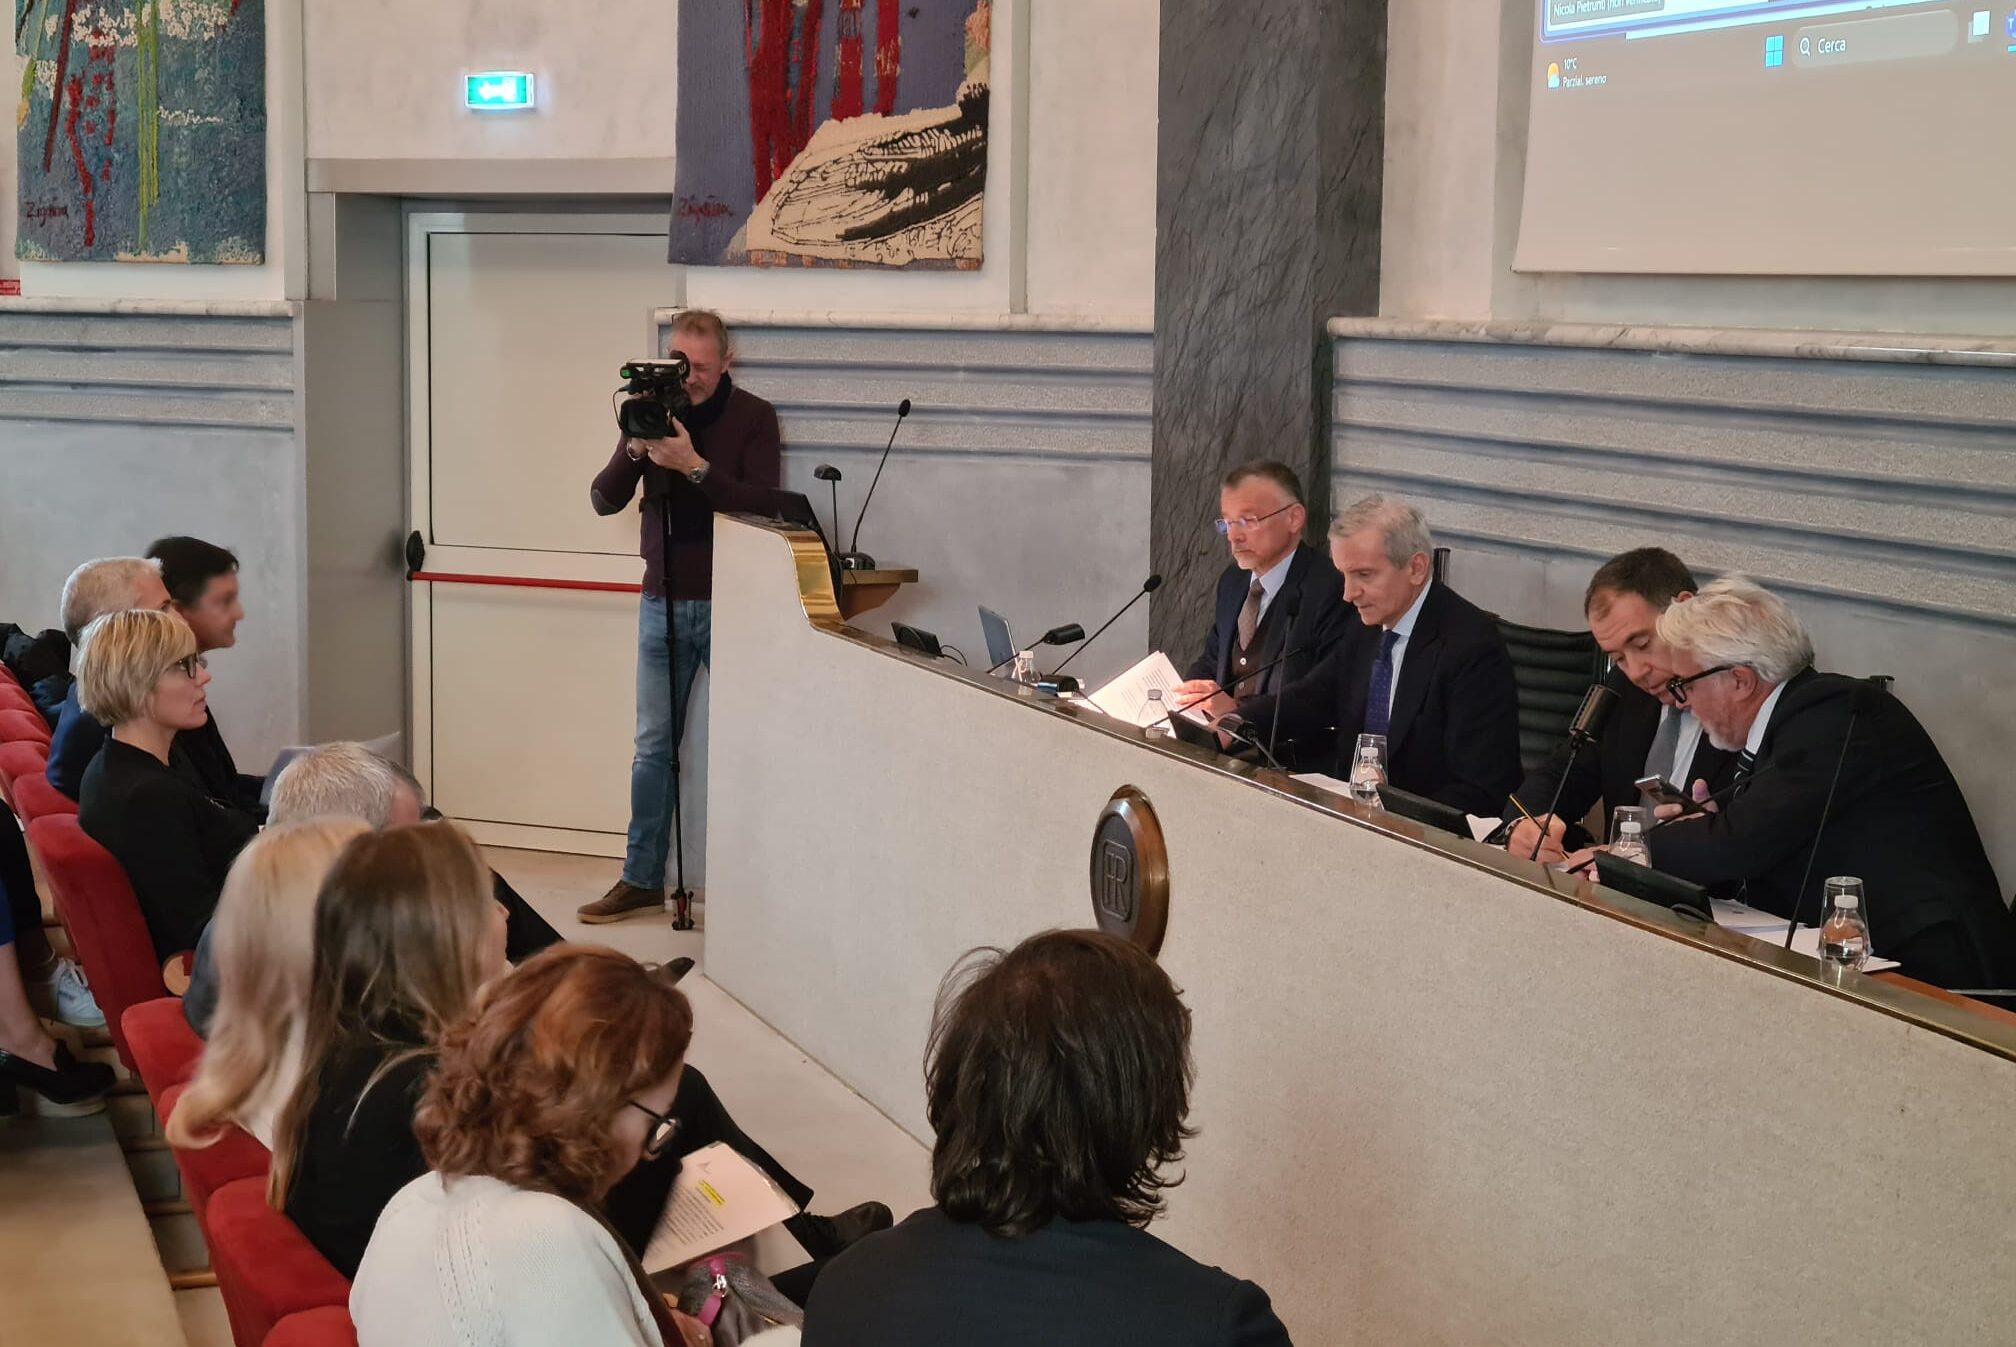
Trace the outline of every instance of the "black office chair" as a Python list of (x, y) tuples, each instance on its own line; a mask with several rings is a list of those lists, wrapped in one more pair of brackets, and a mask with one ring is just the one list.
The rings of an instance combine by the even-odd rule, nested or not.
[(1513, 661), (1518, 697), (1521, 764), (1529, 772), (1560, 745), (1588, 688), (1605, 676), (1607, 664), (1593, 636), (1586, 630), (1570, 631), (1532, 627), (1495, 618)]

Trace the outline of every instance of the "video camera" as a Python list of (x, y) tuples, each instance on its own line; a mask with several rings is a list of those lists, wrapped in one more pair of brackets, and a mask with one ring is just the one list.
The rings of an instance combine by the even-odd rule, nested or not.
[(627, 382), (619, 392), (630, 394), (616, 409), (617, 422), (625, 435), (640, 438), (660, 439), (671, 435), (671, 420), (687, 411), (692, 405), (685, 386), (690, 370), (688, 358), (675, 352), (664, 360), (630, 361), (619, 368), (619, 377)]

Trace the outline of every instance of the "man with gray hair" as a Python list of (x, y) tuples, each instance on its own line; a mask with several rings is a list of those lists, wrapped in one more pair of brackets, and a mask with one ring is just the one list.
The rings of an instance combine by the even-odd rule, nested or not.
[(1470, 813), (1496, 817), (1521, 778), (1516, 684), (1509, 654), (1494, 620), (1433, 577), (1433, 542), (1424, 519), (1413, 506), (1374, 495), (1360, 500), (1338, 515), (1330, 529), (1330, 558), (1343, 578), (1343, 597), (1360, 619), (1316, 668), (1275, 695), (1254, 696), (1236, 704), (1222, 694), (1202, 706), (1248, 740), (1264, 743), (1273, 736), (1305, 740), (1324, 730), (1334, 731), (1335, 752), (1326, 770), (1348, 775), (1359, 734), (1385, 735), (1389, 784)]
[[(1738, 890), (1753, 907), (1813, 924), (1823, 919), (1823, 882), (1832, 875), (1861, 878), (1873, 949), (1913, 977), (1951, 989), (2016, 986), (2016, 929), (1961, 790), (1932, 740), (1907, 708), (1875, 682), (1814, 670), (1812, 642), (1799, 618), (1782, 599), (1742, 576), (1729, 576), (1670, 606), (1659, 619), (1658, 634), (1674, 655), (1670, 695), (1693, 712), (1713, 745), (1739, 755), (1735, 793), (1719, 808), (1681, 817), (1681, 806), (1661, 806), (1662, 824), (1647, 833), (1653, 866), (1705, 886)], [(1696, 781), (1693, 796), (1706, 799), (1707, 783)]]
[[(61, 599), (61, 622), (72, 647), (73, 665), (84, 629), (95, 619), (109, 613), (135, 609), (170, 611), (173, 604), (156, 562), (135, 556), (87, 561), (74, 570), (64, 584)], [(82, 711), (74, 682), (61, 706), (45, 769), (46, 780), (67, 798), (77, 799), (84, 772), (106, 738), (105, 728)]]

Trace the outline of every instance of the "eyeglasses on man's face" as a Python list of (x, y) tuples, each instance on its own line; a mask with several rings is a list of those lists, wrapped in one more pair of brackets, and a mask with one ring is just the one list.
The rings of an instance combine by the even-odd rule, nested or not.
[(653, 1120), (653, 1125), (647, 1133), (643, 1147), (643, 1157), (655, 1159), (660, 1156), (680, 1132), (681, 1125), (680, 1120), (674, 1116), (662, 1114), (635, 1100), (629, 1100), (629, 1106), (642, 1112)]
[(1243, 531), (1250, 530), (1259, 524), (1294, 507), (1296, 502), (1292, 502), (1260, 516), (1245, 516), (1234, 519), (1219, 518), (1214, 521), (1215, 530), (1219, 536), (1227, 536), (1235, 526)]
[(1685, 706), (1688, 701), (1687, 688), (1692, 684), (1715, 675), (1731, 671), (1739, 666), (1732, 664), (1722, 664), (1685, 677), (1675, 676), (1667, 681), (1666, 689), (1674, 699), (1676, 705)]

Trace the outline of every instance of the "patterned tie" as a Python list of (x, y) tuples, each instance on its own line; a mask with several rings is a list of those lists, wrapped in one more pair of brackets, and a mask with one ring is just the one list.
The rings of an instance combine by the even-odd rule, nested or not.
[(1662, 709), (1662, 716), (1644, 766), (1643, 775), (1656, 776), (1678, 783), (1684, 787), (1686, 783), (1679, 780), (1679, 766), (1675, 761), (1679, 741), (1683, 711), (1668, 707)]
[(1255, 577), (1237, 617), (1237, 635), (1239, 648), (1243, 651), (1250, 647), (1261, 616), (1265, 593), (1262, 581)]
[(1394, 674), (1392, 654), (1399, 637), (1397, 631), (1387, 630), (1382, 632), (1379, 650), (1372, 669), (1363, 729), (1364, 733), (1384, 735), (1388, 733)]
[(1755, 767), (1756, 761), (1755, 755), (1747, 748), (1739, 751), (1736, 775), (1736, 780), (1741, 780), (1751, 775)]

